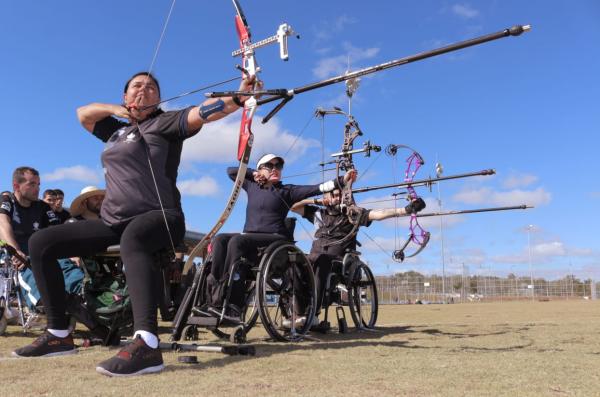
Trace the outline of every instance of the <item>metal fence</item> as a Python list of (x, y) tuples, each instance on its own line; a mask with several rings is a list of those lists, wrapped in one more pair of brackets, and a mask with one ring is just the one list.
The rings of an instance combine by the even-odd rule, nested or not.
[(580, 280), (570, 275), (557, 280), (533, 279), (533, 285), (529, 277), (521, 277), (471, 276), (455, 275), (443, 277), (435, 275), (428, 276), (413, 272), (409, 272), (390, 276), (376, 276), (380, 304), (434, 303), (453, 303), (489, 301), (535, 300), (580, 299), (597, 299), (598, 284), (593, 280)]

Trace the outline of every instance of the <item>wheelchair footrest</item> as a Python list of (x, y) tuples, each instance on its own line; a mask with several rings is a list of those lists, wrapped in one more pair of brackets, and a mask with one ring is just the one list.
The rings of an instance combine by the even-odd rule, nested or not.
[(196, 325), (206, 327), (217, 327), (219, 320), (218, 318), (214, 317), (192, 316), (190, 316), (187, 320), (187, 324)]

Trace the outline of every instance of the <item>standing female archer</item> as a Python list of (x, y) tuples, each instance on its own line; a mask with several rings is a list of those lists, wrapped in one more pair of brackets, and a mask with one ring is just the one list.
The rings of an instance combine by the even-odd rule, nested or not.
[[(116, 356), (99, 364), (96, 371), (109, 376), (128, 376), (160, 371), (164, 367), (157, 336), (157, 293), (160, 289), (160, 271), (154, 263), (154, 254), (159, 250), (173, 248), (185, 235), (185, 223), (176, 182), (178, 167), (184, 140), (198, 133), (204, 124), (220, 119), (240, 108), (248, 97), (236, 97), (225, 99), (208, 99), (203, 104), (176, 111), (163, 111), (156, 106), (160, 101), (159, 83), (150, 73), (142, 72), (134, 75), (125, 85), (123, 97), (124, 105), (95, 103), (78, 108), (77, 114), (82, 127), (107, 144), (101, 156), (106, 180), (106, 194), (101, 211), (101, 220), (86, 220), (54, 227), (49, 233), (43, 230), (34, 234), (30, 242), (31, 263), (47, 314), (48, 329), (31, 344), (14, 351), (13, 355), (20, 357), (54, 356), (76, 352), (72, 337), (67, 329), (68, 319), (65, 310), (64, 283), (57, 258), (91, 255), (104, 250), (110, 245), (119, 244), (125, 270), (134, 318), (134, 341), (122, 349)], [(239, 90), (252, 90), (254, 85), (254, 77), (243, 79)]]

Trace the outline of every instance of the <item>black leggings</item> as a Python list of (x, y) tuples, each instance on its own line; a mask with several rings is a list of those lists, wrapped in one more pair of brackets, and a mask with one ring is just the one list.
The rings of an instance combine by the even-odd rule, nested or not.
[[(100, 220), (84, 220), (52, 227), (34, 233), (29, 241), (29, 247), (32, 269), (47, 314), (48, 328), (55, 329), (65, 329), (69, 326), (66, 314), (66, 296), (64, 290), (64, 279), (57, 259), (82, 256), (88, 256), (103, 252), (111, 245), (120, 244), (120, 252), (124, 265), (134, 318), (134, 329), (147, 331), (157, 335), (157, 309), (162, 287), (161, 272), (159, 266), (155, 262), (154, 253), (162, 249), (171, 247), (162, 212), (152, 211), (137, 216), (133, 219), (117, 226), (108, 226)], [(167, 212), (166, 216), (175, 245), (182, 240), (185, 233), (185, 222), (182, 214)]]
[[(211, 267), (211, 274), (218, 282), (225, 282), (232, 268), (234, 263), (243, 257), (255, 263), (258, 248), (267, 246), (272, 242), (285, 239), (284, 235), (265, 233), (225, 233), (215, 236), (211, 244), (213, 259)], [(240, 268), (238, 270), (239, 278), (236, 277), (231, 287), (230, 302), (242, 308), (244, 302), (246, 273), (248, 269)]]
[(340, 257), (336, 255), (310, 253), (309, 258), (313, 266), (317, 287), (317, 291), (316, 314), (318, 315), (322, 308), (325, 293), (325, 289), (327, 285), (328, 277), (331, 272), (332, 266), (332, 261), (336, 259), (340, 260)]

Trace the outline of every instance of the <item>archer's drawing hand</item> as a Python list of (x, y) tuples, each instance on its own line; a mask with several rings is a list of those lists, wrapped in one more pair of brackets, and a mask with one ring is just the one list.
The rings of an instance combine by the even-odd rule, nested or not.
[(415, 214), (419, 212), (424, 209), (426, 205), (423, 199), (419, 197), (419, 198), (414, 199), (406, 206), (405, 207), (405, 211), (407, 215)]
[(261, 174), (257, 171), (254, 171), (253, 173), (253, 177), (255, 182), (262, 186), (263, 185), (267, 182), (267, 178)]
[(121, 118), (126, 119), (131, 121), (132, 119), (132, 115), (131, 115), (129, 110), (124, 106), (119, 105), (115, 105), (114, 112), (113, 110), (113, 115), (119, 118)]

